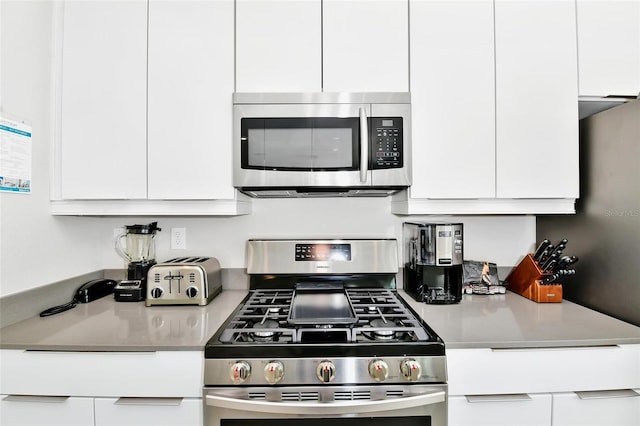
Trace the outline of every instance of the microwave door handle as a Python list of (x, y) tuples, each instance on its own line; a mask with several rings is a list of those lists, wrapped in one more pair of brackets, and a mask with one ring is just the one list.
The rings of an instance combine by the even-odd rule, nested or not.
[(364, 107), (359, 107), (360, 133), (360, 183), (366, 183), (367, 179), (368, 169), (368, 163), (369, 151), (368, 147), (369, 143), (368, 127), (366, 111)]

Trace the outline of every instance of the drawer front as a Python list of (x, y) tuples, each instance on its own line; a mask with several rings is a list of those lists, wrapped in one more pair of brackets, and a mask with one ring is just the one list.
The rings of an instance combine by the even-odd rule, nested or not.
[(114, 425), (123, 426), (201, 426), (203, 422), (203, 407), (201, 398), (95, 398), (95, 426), (110, 426)]
[(508, 349), (455, 349), (447, 350), (448, 382), (450, 395), (487, 394), (532, 393), (580, 391), (632, 388), (640, 387), (640, 345), (621, 345), (615, 346), (572, 348)]
[(93, 398), (85, 398), (21, 396), (15, 395), (0, 395), (0, 424), (10, 426), (36, 425), (59, 426), (82, 426), (93, 425), (94, 417)]
[(630, 390), (592, 392), (576, 393), (575, 392), (553, 394), (553, 426), (598, 426), (602, 425), (635, 426), (640, 425), (640, 389)]
[(2, 392), (8, 394), (24, 394), (76, 396), (161, 397), (188, 397), (201, 398), (204, 356), (201, 351), (124, 352), (67, 352), (45, 351), (3, 350), (0, 353), (0, 375), (2, 379)]
[(449, 396), (449, 411), (448, 422), (449, 426), (466, 426), (470, 425), (479, 426), (485, 425), (490, 426), (511, 426), (515, 425), (526, 426), (538, 426), (551, 425), (551, 415), (552, 399), (550, 394), (512, 394), (508, 395), (485, 395), (477, 397)]

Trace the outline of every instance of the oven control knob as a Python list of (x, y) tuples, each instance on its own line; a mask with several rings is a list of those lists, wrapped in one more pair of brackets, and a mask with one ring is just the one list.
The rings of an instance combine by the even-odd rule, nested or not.
[(264, 376), (266, 380), (269, 384), (275, 384), (281, 381), (284, 375), (284, 368), (283, 364), (279, 361), (270, 361), (265, 365), (264, 372)]
[(163, 294), (163, 289), (160, 287), (154, 287), (151, 291), (151, 296), (156, 299), (161, 297)]
[(326, 360), (319, 363), (316, 372), (318, 379), (324, 383), (328, 383), (334, 380), (336, 372), (336, 368), (334, 363), (330, 361)]
[(251, 373), (251, 367), (249, 363), (245, 361), (239, 361), (234, 363), (231, 367), (230, 372), (230, 378), (234, 384), (240, 384), (245, 382), (250, 377)]
[(421, 365), (416, 360), (412, 359), (406, 359), (401, 362), (400, 367), (401, 373), (404, 378), (410, 381), (416, 381), (420, 378), (421, 374)]
[(389, 369), (388, 365), (385, 361), (381, 360), (374, 360), (369, 363), (368, 369), (369, 374), (375, 381), (380, 382), (384, 381), (388, 377)]

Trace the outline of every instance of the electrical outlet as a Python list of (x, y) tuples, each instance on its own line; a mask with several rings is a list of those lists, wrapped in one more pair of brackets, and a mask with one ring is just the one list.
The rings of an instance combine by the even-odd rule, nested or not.
[(186, 228), (171, 228), (171, 249), (175, 249), (182, 250), (186, 249)]

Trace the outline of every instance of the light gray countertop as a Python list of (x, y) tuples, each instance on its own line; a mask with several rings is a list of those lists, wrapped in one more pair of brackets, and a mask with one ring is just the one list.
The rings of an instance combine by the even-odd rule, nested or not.
[[(69, 311), (46, 318), (32, 317), (0, 329), (0, 349), (62, 350), (71, 351), (140, 351), (163, 350), (202, 350), (207, 341), (247, 294), (246, 290), (225, 290), (206, 306), (159, 306), (145, 307), (144, 302), (116, 302), (109, 296), (87, 304), (81, 304)], [(581, 346), (631, 344), (640, 344), (640, 328), (570, 302), (538, 304), (511, 292), (504, 295), (464, 295), (461, 303), (453, 305), (429, 305), (416, 302), (400, 289), (400, 294), (443, 340), (447, 349), (466, 348), (508, 348)]]
[(146, 307), (144, 302), (116, 302), (111, 295), (86, 304), (80, 304), (68, 311), (45, 318), (35, 316), (0, 329), (0, 349), (60, 350), (58, 351), (147, 351), (176, 350), (202, 350), (210, 337), (239, 304), (247, 293), (245, 290), (224, 290), (206, 306), (191, 305), (183, 306), (156, 306)]
[(625, 344), (640, 344), (640, 328), (633, 325), (565, 300), (560, 303), (537, 303), (510, 291), (500, 295), (464, 295), (461, 303), (450, 305), (430, 305), (417, 302), (403, 291), (398, 291), (411, 306), (444, 341), (447, 349), (468, 348), (512, 348), (595, 346)]

